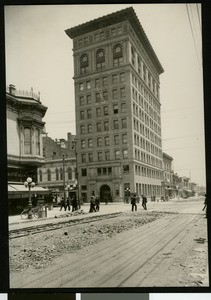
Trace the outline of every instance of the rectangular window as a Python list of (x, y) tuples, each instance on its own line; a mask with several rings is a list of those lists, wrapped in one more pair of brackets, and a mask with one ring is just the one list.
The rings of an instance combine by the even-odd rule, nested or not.
[(97, 132), (101, 132), (102, 131), (101, 122), (97, 123), (96, 124), (97, 128)]
[(125, 82), (125, 73), (120, 73), (120, 82)]
[(115, 159), (120, 159), (120, 151), (119, 150), (115, 150)]
[(85, 116), (84, 111), (80, 111), (80, 120), (84, 120), (85, 118)]
[(93, 153), (90, 153), (88, 154), (89, 162), (93, 162)]
[(121, 103), (121, 112), (124, 113), (126, 112), (126, 103)]
[(98, 79), (100, 78), (96, 78), (95, 81), (95, 87), (99, 87), (100, 80)]
[(98, 138), (97, 139), (97, 146), (100, 147), (102, 146), (102, 138), (100, 137)]
[(123, 130), (125, 128), (127, 128), (127, 119), (125, 118), (121, 120), (122, 122), (122, 126)]
[(97, 93), (95, 95), (95, 102), (97, 102), (97, 103), (101, 101), (100, 95), (101, 94)]
[(82, 168), (81, 171), (81, 175), (83, 176), (87, 176), (87, 169), (86, 168)]
[(126, 150), (123, 150), (123, 158), (126, 159), (128, 158), (128, 150), (124, 149)]
[(85, 134), (85, 125), (81, 125), (80, 130), (81, 128), (80, 132), (81, 130), (81, 134)]
[(83, 163), (86, 162), (86, 155), (85, 154), (81, 154), (81, 160)]
[(112, 173), (112, 168), (110, 167), (108, 167), (108, 175), (111, 175)]
[(93, 147), (93, 140), (92, 139), (88, 139), (88, 147), (91, 148)]
[(115, 129), (119, 129), (119, 124), (118, 120), (114, 120), (113, 123), (114, 130)]
[(124, 87), (120, 89), (120, 96), (121, 98), (125, 98), (126, 97), (125, 88), (126, 87)]
[(103, 91), (103, 99), (107, 101), (108, 99), (108, 92), (107, 91)]
[(104, 109), (104, 116), (107, 116), (108, 114), (108, 106), (105, 106)]
[(85, 148), (85, 140), (81, 140), (81, 148)]
[(104, 137), (104, 140), (105, 146), (109, 146), (109, 136), (105, 136), (107, 137)]
[(88, 133), (92, 133), (92, 124), (88, 124)]
[(110, 160), (110, 151), (105, 151), (105, 160), (108, 161)]
[(40, 155), (40, 137), (39, 130), (37, 129), (35, 129), (35, 141), (36, 151), (36, 155)]
[(123, 173), (129, 173), (129, 165), (123, 165)]
[(118, 114), (118, 104), (114, 104), (116, 105), (113, 105), (113, 112), (114, 114)]
[(84, 84), (83, 83), (79, 83), (79, 90), (82, 91), (84, 90)]
[(105, 122), (104, 123), (104, 131), (108, 131), (109, 129), (109, 122), (107, 121)]
[(123, 144), (127, 144), (127, 134), (122, 134), (122, 142)]
[(98, 161), (102, 161), (102, 152), (98, 152)]
[(101, 116), (101, 108), (96, 108), (96, 116), (99, 117)]
[(115, 145), (119, 145), (119, 135), (114, 135), (114, 143)]
[(97, 173), (99, 177), (102, 173), (102, 172), (101, 168), (97, 168)]
[(88, 110), (87, 111), (87, 118), (90, 119), (92, 118), (92, 110), (90, 109)]
[(117, 74), (113, 74), (112, 77), (112, 83), (115, 84), (119, 81), (118, 80)]
[(31, 154), (31, 129), (29, 128), (24, 128), (24, 154)]
[(80, 103), (80, 107), (81, 106), (85, 104), (84, 97), (85, 96), (81, 96), (79, 99)]
[(113, 99), (117, 99), (117, 89), (115, 89), (112, 91)]
[(107, 76), (105, 76), (102, 78), (102, 82), (103, 86), (106, 86), (108, 83)]
[(87, 104), (91, 104), (91, 95), (87, 95), (86, 97), (87, 101)]
[(90, 81), (87, 81), (86, 84), (86, 89), (90, 89), (91, 88), (91, 84)]

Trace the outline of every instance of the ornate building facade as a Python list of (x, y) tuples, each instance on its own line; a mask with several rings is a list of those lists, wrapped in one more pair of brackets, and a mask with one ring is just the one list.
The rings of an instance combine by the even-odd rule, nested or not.
[[(28, 198), (28, 193), (23, 183), (25, 182), (27, 177), (31, 177), (37, 186), (37, 168), (43, 164), (44, 160), (43, 153), (42, 138), (43, 128), (45, 123), (42, 120), (47, 110), (47, 107), (43, 105), (40, 100), (40, 94), (36, 95), (33, 91), (20, 91), (16, 90), (15, 86), (11, 84), (7, 89), (6, 95), (7, 113), (7, 150), (8, 172), (8, 189), (9, 213), (11, 214), (20, 212), (27, 204)], [(33, 190), (34, 195), (45, 192), (42, 188), (36, 186)]]
[(159, 76), (164, 71), (132, 7), (122, 10), (66, 30), (66, 34), (73, 40), (74, 74), (75, 92), (76, 124), (79, 181), (88, 199), (93, 194), (99, 194), (102, 201), (106, 198), (116, 201), (123, 201), (126, 192), (141, 194), (148, 196), (160, 196), (162, 192), (162, 181), (163, 177), (162, 162), (160, 83)]

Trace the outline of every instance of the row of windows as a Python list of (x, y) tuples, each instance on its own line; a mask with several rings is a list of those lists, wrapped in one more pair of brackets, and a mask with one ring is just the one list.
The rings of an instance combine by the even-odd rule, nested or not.
[(153, 108), (159, 113), (160, 113), (160, 105), (148, 91), (141, 83), (139, 79), (134, 75), (132, 73), (132, 83), (134, 87), (133, 88), (133, 97), (136, 101), (140, 98), (138, 97), (139, 93), (140, 93)]
[(121, 73), (117, 73), (113, 74), (109, 77), (107, 76), (103, 76), (100, 78), (96, 78), (92, 81), (88, 80), (84, 82), (80, 82), (79, 85), (79, 91), (90, 90), (93, 83), (93, 87), (98, 88), (101, 86), (105, 86), (113, 84), (121, 84), (125, 82), (125, 73), (123, 72)]
[[(145, 115), (148, 116), (148, 120), (150, 120), (150, 116), (152, 118), (150, 122), (150, 126), (152, 126), (153, 122), (158, 122), (156, 123), (160, 124), (160, 120), (161, 121), (160, 117), (156, 111), (154, 110), (144, 101), (144, 109), (146, 112), (145, 114), (143, 111), (143, 105), (141, 105), (142, 108), (140, 108), (134, 101), (133, 104), (133, 113), (142, 120), (147, 122)], [(155, 125), (159, 127), (157, 128), (160, 128), (158, 124)], [(142, 99), (143, 101), (143, 98)], [(149, 121), (148, 122), (149, 124)]]
[[(121, 105), (115, 104), (113, 104), (112, 111), (113, 112), (109, 111), (109, 107), (107, 106), (102, 107), (104, 108), (99, 107), (95, 109), (95, 115), (96, 117), (107, 116), (110, 114), (126, 113), (126, 103), (121, 103)], [(92, 119), (93, 115), (93, 113), (92, 109), (88, 109), (86, 110), (81, 110), (80, 113), (80, 120), (91, 119)]]
[[(97, 147), (105, 146), (109, 146), (110, 144), (110, 137), (108, 136), (104, 136), (106, 137), (97, 137), (96, 141)], [(120, 138), (122, 144), (127, 144), (127, 134), (122, 134), (121, 136), (117, 135), (114, 135), (113, 138), (113, 144), (115, 145), (119, 145), (120, 143)], [(91, 138), (89, 139), (87, 139), (87, 141), (84, 139), (81, 140), (81, 149), (92, 148), (93, 146), (93, 139)]]
[(76, 40), (74, 40), (74, 47), (79, 47), (87, 45), (93, 42), (94, 42), (108, 38), (111, 36), (113, 36), (121, 34), (122, 32), (127, 30), (127, 25), (125, 24), (124, 26), (120, 25), (113, 27), (113, 26), (109, 28), (108, 26), (106, 29), (107, 30), (101, 30), (100, 32), (96, 32), (87, 36), (83, 37), (85, 38), (80, 38)]
[[(114, 88), (109, 94), (107, 90), (99, 90), (99, 88), (97, 88), (97, 92), (95, 92), (94, 97), (95, 102), (103, 102), (108, 100), (108, 97), (112, 99), (125, 98), (126, 96), (126, 91), (125, 87), (120, 87), (119, 89), (115, 88)], [(86, 104), (91, 104), (92, 102), (92, 98), (91, 94), (87, 94), (86, 97), (83, 95), (82, 94), (79, 98), (80, 105), (84, 105), (85, 103), (85, 97), (86, 99)], [(82, 91), (84, 90), (84, 84), (83, 82), (79, 84), (79, 90)]]
[(131, 45), (131, 54), (132, 64), (138, 72), (138, 73), (152, 92), (154, 93), (156, 97), (158, 97), (159, 89), (158, 91), (158, 86), (149, 70), (147, 68), (143, 61), (142, 61), (140, 57), (133, 47)]
[(157, 171), (149, 168), (138, 166), (140, 165), (135, 165), (135, 174), (141, 176), (157, 179), (158, 179), (162, 180), (163, 178), (163, 172)]
[[(96, 51), (95, 58), (96, 70), (99, 71), (105, 69), (106, 65), (106, 54), (105, 49), (101, 48)], [(122, 64), (123, 64), (123, 48), (121, 43), (114, 45), (113, 48), (112, 52), (113, 54), (113, 66), (118, 66)], [(81, 75), (87, 74), (90, 70), (90, 64), (91, 66), (89, 54), (87, 53), (83, 53), (80, 57), (80, 71)]]
[[(108, 151), (98, 151), (97, 154), (97, 161), (110, 161), (111, 159), (111, 153), (108, 149)], [(121, 151), (119, 150), (114, 150), (114, 152), (112, 153), (115, 160), (123, 159), (127, 159), (128, 157), (128, 151), (129, 150), (125, 149)], [(93, 153), (93, 152), (89, 153), (82, 153), (81, 156), (81, 161), (82, 163), (89, 162), (94, 162)]]
[(147, 141), (143, 138), (136, 134), (134, 134), (134, 143), (135, 145), (140, 147), (145, 150), (146, 150), (159, 157), (162, 158), (162, 150), (151, 143)]
[(136, 159), (140, 161), (154, 166), (160, 168), (162, 168), (162, 160), (150, 155), (137, 149), (135, 149), (135, 159)]
[[(47, 169), (47, 181), (51, 181), (52, 179), (52, 174), (55, 173), (56, 175), (55, 181), (56, 179), (56, 181), (63, 180), (63, 168), (56, 168), (55, 170), (49, 169)], [(72, 180), (73, 172), (72, 168), (68, 168), (67, 171), (67, 178), (68, 180)], [(43, 180), (43, 171), (41, 170), (39, 170), (39, 181), (42, 182)], [(75, 173), (76, 175), (76, 171), (75, 169)], [(75, 177), (76, 179), (76, 176)]]
[(161, 135), (161, 127), (158, 125), (156, 123), (150, 116), (145, 113), (144, 112), (141, 108), (137, 108), (139, 107), (133, 103), (133, 112), (135, 116), (136, 116), (149, 127), (153, 130), (158, 134)]
[[(24, 154), (32, 154), (32, 128), (28, 127), (24, 127)], [(35, 128), (34, 133), (35, 151), (35, 155), (40, 155), (40, 130), (37, 128)]]
[[(93, 127), (95, 128), (95, 132), (109, 131), (110, 130), (109, 121), (104, 121), (106, 122), (96, 122), (96, 124), (95, 125), (91, 124), (84, 125), (84, 124), (80, 126), (80, 134), (92, 133), (93, 131)], [(121, 128), (123, 129), (127, 128), (127, 120), (125, 117), (124, 119), (118, 120), (113, 120), (113, 130), (114, 130), (120, 129), (120, 125), (121, 123)]]
[(145, 126), (135, 118), (134, 119), (134, 129), (142, 134), (152, 141), (154, 143), (161, 147), (161, 138), (158, 136), (152, 131)]

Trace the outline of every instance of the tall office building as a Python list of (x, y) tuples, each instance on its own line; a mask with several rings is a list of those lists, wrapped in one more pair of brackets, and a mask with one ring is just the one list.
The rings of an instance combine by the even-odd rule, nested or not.
[(73, 40), (74, 74), (75, 92), (76, 125), (78, 169), (79, 174), (80, 194), (85, 200), (90, 198), (92, 194), (99, 194), (103, 202), (107, 198), (114, 201), (122, 201), (131, 193), (144, 194), (148, 196), (160, 196), (163, 177), (162, 166), (161, 124), (159, 88), (160, 89), (159, 75), (164, 71), (132, 7), (130, 7), (66, 30), (66, 34)]

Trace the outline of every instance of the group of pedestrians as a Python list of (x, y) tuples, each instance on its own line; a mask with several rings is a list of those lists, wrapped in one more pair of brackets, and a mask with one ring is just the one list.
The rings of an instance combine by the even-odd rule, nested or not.
[(100, 207), (100, 199), (98, 195), (94, 196), (93, 194), (91, 197), (90, 204), (90, 208), (89, 212), (92, 213), (90, 212), (95, 212), (99, 211)]
[(75, 195), (74, 194), (71, 198), (71, 200), (68, 196), (65, 203), (63, 196), (61, 199), (60, 206), (60, 211), (61, 211), (63, 207), (66, 212), (67, 208), (69, 212), (71, 210), (70, 206), (72, 206), (72, 212), (77, 210), (78, 206), (77, 208), (77, 200)]
[[(134, 208), (136, 212), (137, 210), (137, 206), (138, 198), (136, 194), (134, 194), (131, 199), (132, 211), (134, 211)], [(146, 207), (147, 202), (147, 198), (143, 195), (142, 196), (142, 206), (144, 210), (147, 210), (147, 205)]]

